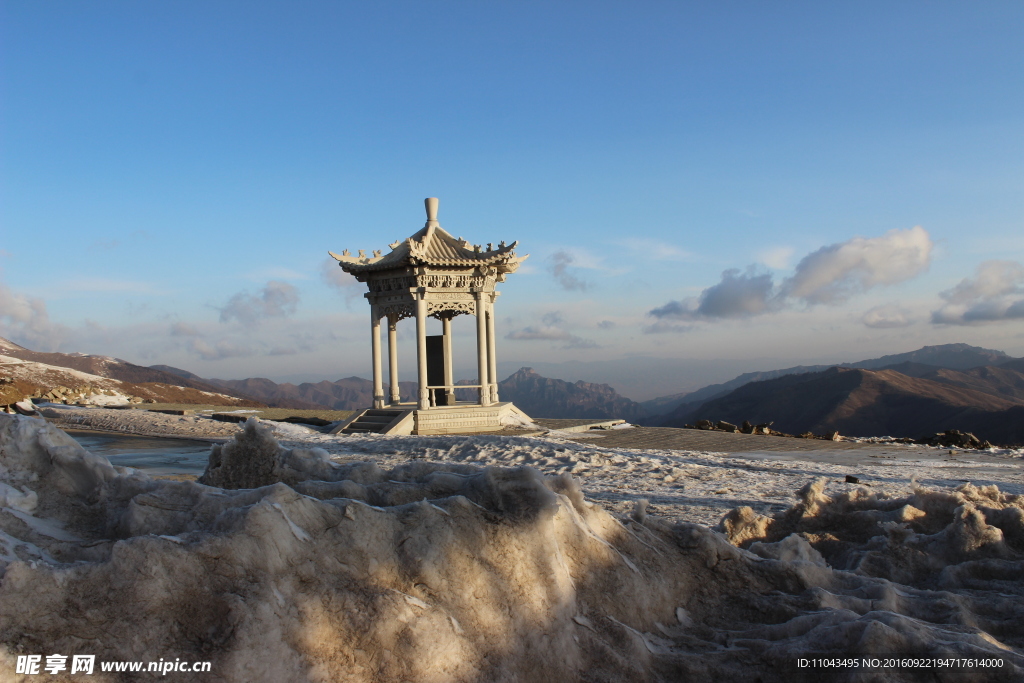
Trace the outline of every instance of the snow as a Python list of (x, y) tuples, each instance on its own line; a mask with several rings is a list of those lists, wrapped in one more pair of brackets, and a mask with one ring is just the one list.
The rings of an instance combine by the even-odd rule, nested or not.
[(761, 513), (773, 513), (792, 506), (795, 492), (815, 478), (826, 477), (826, 493), (840, 493), (859, 486), (845, 482), (846, 475), (853, 475), (872, 491), (898, 497), (913, 489), (914, 478), (919, 484), (953, 488), (968, 480), (983, 484), (995, 483), (1008, 492), (1024, 495), (1024, 478), (1019, 457), (1013, 454), (975, 453), (948, 455), (948, 450), (925, 447), (876, 448), (810, 452), (717, 453), (688, 451), (603, 448), (589, 433), (586, 441), (569, 440), (580, 435), (552, 430), (545, 438), (492, 435), (460, 436), (340, 436), (315, 433), (294, 441), (281, 436), (285, 448), (319, 446), (340, 463), (358, 459), (371, 459), (379, 465), (393, 467), (411, 460), (491, 466), (530, 466), (549, 474), (569, 474), (582, 480), (586, 496), (621, 514), (628, 514), (638, 498), (648, 499), (655, 514), (677, 521), (695, 522), (714, 527), (725, 513), (738, 506), (749, 506)]
[(130, 396), (120, 393), (116, 393), (112, 395), (94, 393), (86, 396), (82, 399), (84, 403), (102, 407), (111, 406), (128, 405), (130, 402)]
[(0, 482), (0, 507), (5, 508), (9, 508), (30, 513), (35, 509), (38, 501), (38, 496), (33, 491), (22, 488), (21, 490)]
[(265, 423), (271, 425), (274, 432), (278, 438), (298, 441), (306, 438), (311, 435), (319, 433), (317, 430), (297, 424), (281, 422), (271, 422)]
[(0, 355), (0, 365), (4, 366), (5, 373), (14, 378), (30, 381), (44, 374), (60, 375), (77, 380), (81, 383), (85, 383), (108, 387), (114, 387), (120, 384), (118, 381), (68, 368), (53, 366), (37, 362), (21, 360), (10, 356)]
[(0, 349), (4, 350), (13, 351), (23, 351), (27, 349), (18, 345), (4, 338), (0, 337)]
[[(99, 660), (147, 660), (159, 653), (212, 662), (220, 680), (357, 681), (692, 680), (793, 681), (796, 657), (906, 654), (1002, 658), (1004, 670), (957, 672), (956, 681), (1020, 680), (1024, 673), (1024, 504), (1019, 459), (980, 455), (969, 462), (939, 460), (925, 451), (878, 463), (853, 462), (870, 486), (835, 481), (851, 468), (841, 456), (833, 462), (666, 451), (630, 452), (557, 439), (498, 436), (446, 437), (341, 437), (312, 433), (295, 441), (251, 418), (229, 443), (213, 447), (203, 482), (154, 480), (138, 472), (116, 471), (41, 419), (0, 415), (0, 479), (9, 489), (38, 495), (33, 511), (0, 512), (0, 660), (11, 662), (18, 653), (80, 652), (84, 638)], [(918, 681), (920, 671), (892, 670), (843, 680)]]
[(502, 414), (500, 423), (502, 426), (509, 427), (527, 429), (534, 429), (541, 430), (542, 428), (537, 425), (524, 414), (517, 410), (510, 410)]

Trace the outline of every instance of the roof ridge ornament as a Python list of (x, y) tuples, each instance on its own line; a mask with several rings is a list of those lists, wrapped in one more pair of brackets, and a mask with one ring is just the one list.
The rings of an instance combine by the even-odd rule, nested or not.
[(427, 217), (427, 221), (424, 227), (438, 227), (439, 225), (437, 218), (438, 207), (439, 201), (437, 197), (429, 197), (424, 200)]

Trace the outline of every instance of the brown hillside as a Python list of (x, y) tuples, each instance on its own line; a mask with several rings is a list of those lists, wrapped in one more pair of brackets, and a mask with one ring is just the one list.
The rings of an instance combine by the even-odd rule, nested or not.
[(906, 375), (964, 388), (1013, 399), (1024, 400), (1024, 372), (1007, 366), (983, 366), (960, 371), (951, 369), (928, 366), (907, 367), (902, 364), (888, 368)]
[(32, 398), (41, 398), (48, 401), (75, 402), (89, 395), (115, 392), (140, 400), (149, 400), (162, 403), (184, 403), (235, 406), (264, 407), (262, 403), (227, 395), (214, 390), (209, 392), (196, 389), (154, 382), (132, 383), (88, 373), (74, 369), (6, 356), (0, 363), (0, 405), (6, 405)]
[(915, 436), (952, 428), (971, 430), (983, 419), (991, 432), (978, 435), (998, 443), (1009, 442), (1014, 431), (1010, 427), (991, 434), (992, 428), (1000, 423), (996, 415), (1024, 405), (1024, 400), (902, 374), (894, 370), (873, 370), (832, 368), (826, 371), (787, 376), (772, 380), (747, 384), (720, 398), (708, 402), (689, 415), (676, 417), (665, 426), (678, 426), (698, 418), (729, 421), (737, 424), (745, 420), (756, 423), (774, 421), (776, 429), (792, 433), (838, 431), (842, 434), (857, 436)]
[(0, 354), (20, 359), (53, 366), (67, 368), (94, 375), (136, 384), (149, 383), (157, 383), (195, 389), (202, 391), (220, 392), (223, 391), (206, 382), (153, 368), (139, 366), (129, 362), (109, 357), (74, 353), (40, 352), (29, 350), (0, 337)]

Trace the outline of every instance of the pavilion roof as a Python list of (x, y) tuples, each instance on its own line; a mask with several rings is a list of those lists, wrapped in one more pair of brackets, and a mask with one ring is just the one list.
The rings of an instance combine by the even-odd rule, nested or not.
[(500, 272), (513, 272), (528, 256), (517, 257), (514, 252), (517, 242), (507, 245), (502, 241), (496, 249), (489, 243), (486, 250), (463, 239), (454, 237), (434, 222), (429, 220), (426, 226), (405, 240), (390, 244), (391, 251), (383, 256), (380, 250), (374, 251), (372, 256), (366, 256), (363, 249), (355, 257), (346, 249), (341, 255), (329, 252), (345, 271), (352, 274), (397, 269), (412, 266), (459, 267), (496, 266)]

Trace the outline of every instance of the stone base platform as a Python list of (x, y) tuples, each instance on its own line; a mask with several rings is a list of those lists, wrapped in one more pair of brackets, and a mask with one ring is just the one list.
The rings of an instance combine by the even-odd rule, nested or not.
[(450, 406), (440, 406), (426, 410), (416, 409), (412, 404), (392, 406), (387, 409), (361, 411), (334, 429), (333, 433), (363, 433), (368, 432), (392, 435), (428, 435), (474, 433), (500, 431), (509, 425), (528, 424), (531, 419), (511, 402), (501, 402), (488, 406), (467, 403)]

